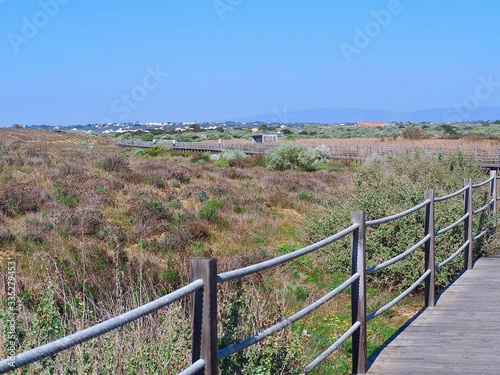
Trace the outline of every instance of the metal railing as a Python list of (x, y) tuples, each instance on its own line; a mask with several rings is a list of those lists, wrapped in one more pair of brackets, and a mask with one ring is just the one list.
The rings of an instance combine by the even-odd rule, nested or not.
[[(217, 374), (219, 360), (251, 346), (300, 320), (332, 299), (347, 288), (351, 288), (351, 306), (352, 324), (339, 338), (308, 364), (304, 367), (304, 372), (308, 373), (320, 364), (351, 336), (352, 338), (352, 373), (364, 374), (367, 369), (367, 322), (375, 318), (399, 302), (424, 282), (425, 286), (425, 306), (433, 307), (435, 303), (435, 271), (449, 263), (459, 255), (464, 252), (464, 269), (468, 270), (472, 268), (472, 243), (487, 233), (489, 229), (485, 229), (474, 237), (472, 232), (474, 216), (487, 210), (494, 216), (496, 226), (497, 182), (496, 171), (491, 171), (489, 179), (473, 186), (471, 179), (464, 179), (464, 188), (443, 197), (434, 197), (434, 190), (425, 190), (423, 202), (405, 211), (383, 218), (367, 221), (364, 211), (352, 211), (350, 226), (335, 234), (318, 242), (284, 255), (252, 265), (223, 273), (217, 274), (217, 260), (213, 258), (199, 258), (191, 260), (191, 283), (161, 298), (111, 319), (55, 341), (17, 355), (14, 360), (7, 359), (0, 362), (0, 373), (5, 373), (52, 355), (115, 329), (169, 305), (187, 296), (191, 296), (192, 336), (191, 365), (182, 371), (181, 375), (196, 374)], [(320, 249), (347, 236), (351, 238), (351, 276), (335, 288), (314, 302), (279, 322), (232, 345), (219, 349), (217, 345), (217, 300), (218, 284), (237, 279), (281, 265)], [(366, 233), (368, 227), (387, 224), (423, 209), (425, 214), (424, 229), (424, 236), (407, 250), (392, 258), (370, 268), (366, 269)], [(366, 310), (366, 276), (372, 274), (392, 265), (408, 256), (424, 246), (425, 258), (424, 271), (411, 286), (384, 306), (368, 314)], [(435, 243), (436, 237), (462, 224), (464, 228), (464, 243), (450, 256), (435, 266)], [(435, 230), (435, 204), (460, 196), (462, 193), (464, 198), (464, 215), (453, 223), (441, 229)], [(487, 205), (473, 211), (472, 206), (472, 190), (489, 184), (490, 199)]]

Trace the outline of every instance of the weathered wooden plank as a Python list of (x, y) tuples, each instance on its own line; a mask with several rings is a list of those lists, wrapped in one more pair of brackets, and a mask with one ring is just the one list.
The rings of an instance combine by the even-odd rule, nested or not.
[(500, 374), (500, 305), (500, 258), (482, 258), (475, 263), (473, 270), (467, 271), (449, 288), (439, 297), (435, 307), (426, 309), (412, 322), (404, 327), (401, 333), (390, 342), (377, 354), (369, 358), (371, 364), (368, 374), (478, 374)]

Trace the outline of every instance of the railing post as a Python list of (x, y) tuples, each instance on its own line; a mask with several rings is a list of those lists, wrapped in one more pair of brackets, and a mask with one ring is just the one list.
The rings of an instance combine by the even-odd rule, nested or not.
[(496, 220), (497, 202), (497, 171), (495, 170), (491, 170), (490, 173), (490, 178), (493, 178), (492, 179), (490, 187), (490, 196), (493, 202), (490, 206), (490, 210), (493, 214), (494, 219)]
[(191, 260), (191, 281), (202, 279), (204, 284), (202, 289), (195, 292), (192, 302), (192, 364), (201, 358), (205, 361), (205, 369), (197, 374), (214, 375), (218, 375), (217, 342), (217, 260), (213, 258), (197, 258)]
[(469, 241), (469, 245), (465, 248), (464, 257), (464, 269), (468, 270), (472, 269), (472, 250), (473, 244), (472, 237), (473, 221), (472, 198), (472, 178), (464, 178), (464, 187), (468, 187), (465, 192), (464, 207), (464, 214), (469, 214), (468, 218), (465, 220), (464, 231), (464, 241)]
[(365, 211), (351, 211), (351, 220), (353, 224), (359, 224), (359, 228), (354, 231), (351, 236), (351, 269), (352, 274), (359, 273), (359, 277), (351, 286), (352, 325), (360, 321), (360, 328), (352, 335), (352, 365), (354, 374), (365, 374), (367, 367), (366, 318), (366, 228)]
[(430, 200), (429, 204), (426, 206), (425, 215), (425, 225), (424, 223), (425, 236), (430, 235), (430, 237), (425, 244), (425, 271), (429, 269), (430, 273), (425, 284), (425, 307), (434, 307), (435, 303), (435, 225), (434, 202), (434, 189), (429, 190), (425, 190), (424, 195), (425, 200)]

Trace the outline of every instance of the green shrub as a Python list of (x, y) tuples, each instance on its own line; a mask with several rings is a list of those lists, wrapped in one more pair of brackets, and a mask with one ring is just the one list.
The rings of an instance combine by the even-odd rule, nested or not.
[(297, 169), (305, 171), (315, 171), (319, 165), (329, 162), (330, 154), (329, 149), (325, 146), (320, 146), (315, 148), (311, 148), (301, 145), (284, 144), (266, 154), (266, 166), (268, 169), (275, 170)]
[(147, 134), (143, 134), (140, 138), (142, 141), (149, 142), (153, 141), (154, 137), (155, 136), (151, 133), (145, 133)]
[(222, 208), (222, 203), (216, 200), (210, 199), (212, 200), (208, 200), (204, 201), (202, 208), (199, 210), (198, 214), (201, 219), (205, 219), (212, 222), (216, 221), (218, 209)]
[(183, 205), (182, 204), (178, 199), (174, 199), (169, 202), (169, 206), (173, 208), (179, 208)]
[(222, 167), (225, 168), (229, 167), (229, 164), (227, 160), (223, 159), (220, 159), (214, 162), (214, 166), (218, 167)]
[(227, 150), (223, 152), (222, 151), (221, 158), (227, 161), (229, 161), (242, 158), (247, 158), (248, 156), (245, 152), (238, 150)]
[(203, 164), (211, 160), (211, 155), (209, 152), (206, 152), (202, 153), (194, 153), (191, 158), (191, 162)]
[(53, 182), (54, 190), (54, 198), (59, 202), (69, 207), (74, 207), (78, 205), (79, 199), (78, 195), (75, 190), (67, 186), (64, 182), (60, 181)]
[(149, 156), (154, 157), (166, 154), (168, 151), (169, 150), (161, 146), (156, 145), (156, 146), (151, 147), (146, 149), (144, 153)]
[[(437, 197), (451, 193), (463, 187), (463, 176), (471, 176), (475, 182), (479, 182), (485, 179), (484, 173), (461, 155), (451, 156), (433, 156), (420, 152), (403, 154), (391, 157), (373, 157), (358, 169), (356, 180), (356, 191), (351, 201), (338, 202), (331, 210), (327, 211), (317, 220), (311, 221), (309, 228), (309, 240), (316, 241), (336, 233), (350, 224), (350, 210), (365, 210), (367, 220), (381, 218), (404, 211), (424, 201), (424, 190), (433, 188)], [(424, 210), (420, 210), (404, 218), (367, 229), (367, 267), (378, 264), (403, 252), (424, 237)], [(410, 285), (421, 275), (424, 262), (424, 253), (422, 247), (405, 259), (369, 277), (368, 282), (386, 289), (402, 290)], [(435, 203), (436, 230), (444, 228), (460, 218), (463, 214), (463, 200), (460, 196), (447, 201)], [(460, 247), (463, 242), (463, 226), (459, 226), (436, 238), (436, 263), (444, 260)], [(350, 267), (350, 249), (348, 241), (340, 241), (333, 244), (331, 251), (336, 255), (328, 266), (336, 273), (348, 274)], [(437, 284), (443, 288), (463, 267), (463, 255), (437, 273)], [(486, 197), (475, 194), (475, 209), (486, 203)], [(479, 231), (478, 225), (481, 220), (476, 220), (474, 234)]]

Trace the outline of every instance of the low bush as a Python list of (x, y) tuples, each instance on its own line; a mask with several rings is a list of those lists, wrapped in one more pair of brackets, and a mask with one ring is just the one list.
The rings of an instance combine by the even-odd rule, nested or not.
[(15, 238), (14, 234), (12, 233), (10, 229), (2, 227), (0, 230), (0, 245), (13, 241)]
[(227, 151), (223, 151), (221, 155), (221, 158), (229, 162), (229, 161), (237, 159), (246, 158), (249, 156), (244, 152), (239, 150), (225, 150)]
[(169, 251), (178, 253), (183, 252), (192, 241), (202, 241), (207, 239), (209, 235), (209, 230), (206, 224), (202, 220), (195, 218), (186, 218), (182, 220), (181, 225), (175, 227), (166, 232), (159, 243), (158, 251), (169, 252)]
[(145, 149), (145, 155), (151, 156), (152, 157), (156, 157), (158, 156), (167, 154), (169, 150), (168, 149), (158, 145)]
[(110, 156), (106, 156), (102, 162), (102, 168), (107, 171), (110, 172), (116, 171), (117, 172), (125, 172), (129, 171), (129, 164), (127, 160), (125, 158), (118, 155), (108, 155)]
[(96, 235), (100, 230), (103, 220), (103, 213), (97, 210), (87, 209), (79, 209), (81, 210), (66, 212), (68, 211), (62, 211), (57, 215), (55, 217), (55, 224), (57, 224), (62, 233), (70, 235)]
[(415, 128), (411, 129), (404, 129), (401, 135), (404, 139), (415, 140), (419, 140), (423, 139), (428, 138), (425, 134), (423, 130), (419, 128)]
[(37, 186), (32, 186), (21, 185), (17, 186), (6, 188), (0, 193), (0, 211), (6, 215), (10, 216), (21, 215), (28, 212), (35, 212), (41, 209), (45, 202), (47, 202), (49, 198), (46, 192)]
[(167, 229), (172, 217), (172, 216), (168, 208), (161, 200), (157, 200), (152, 197), (140, 198), (130, 202), (130, 208), (128, 212), (133, 231), (139, 239), (144, 239), (152, 235), (158, 234)]
[(47, 233), (53, 228), (53, 224), (49, 221), (39, 216), (35, 216), (25, 220), (24, 236), (25, 238), (34, 242), (40, 243), (44, 240)]
[(150, 142), (154, 140), (154, 135), (151, 133), (148, 133), (141, 135), (140, 140), (147, 142)]
[(54, 189), (54, 198), (59, 202), (69, 207), (76, 207), (79, 201), (79, 197), (78, 194), (74, 188), (69, 186), (64, 182), (59, 180), (53, 183)]
[(143, 164), (142, 173), (146, 182), (153, 186), (163, 189), (169, 186), (174, 180), (181, 184), (189, 183), (192, 175), (192, 171), (185, 167), (174, 164), (168, 164), (162, 161), (156, 161)]
[(330, 153), (328, 148), (325, 146), (320, 146), (315, 148), (311, 148), (301, 145), (284, 144), (266, 154), (266, 167), (269, 169), (282, 171), (288, 169), (297, 169), (305, 171), (313, 171), (317, 169), (319, 165), (329, 162)]
[(203, 164), (211, 160), (211, 156), (215, 156), (208, 152), (200, 153), (198, 152), (193, 154), (191, 158), (191, 162)]
[(218, 209), (220, 209), (222, 206), (221, 202), (211, 199), (213, 200), (208, 200), (204, 201), (202, 208), (199, 210), (198, 214), (201, 219), (205, 219), (212, 222), (216, 221)]

